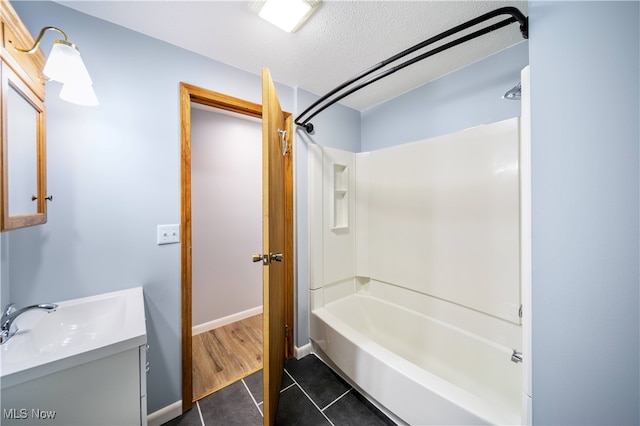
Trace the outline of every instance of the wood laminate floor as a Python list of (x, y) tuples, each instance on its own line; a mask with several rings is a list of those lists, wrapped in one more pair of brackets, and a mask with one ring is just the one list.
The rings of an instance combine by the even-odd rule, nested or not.
[(194, 402), (230, 384), (259, 370), (263, 367), (262, 330), (263, 324), (262, 320), (263, 316), (260, 314), (192, 337), (192, 353), (193, 387)]

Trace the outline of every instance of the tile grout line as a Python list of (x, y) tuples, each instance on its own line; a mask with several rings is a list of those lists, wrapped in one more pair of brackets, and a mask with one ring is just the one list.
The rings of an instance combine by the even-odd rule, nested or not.
[(309, 400), (329, 423), (331, 426), (335, 426), (334, 424), (318, 406), (307, 393), (286, 369), (283, 371), (292, 379), (294, 383)]
[(341, 399), (353, 389), (354, 388), (351, 388), (349, 389), (339, 396), (333, 401), (331, 402), (320, 411), (324, 411), (337, 402)]
[(241, 380), (245, 388), (246, 389), (259, 412), (260, 412), (261, 416), (263, 416), (263, 414), (255, 398), (249, 389), (243, 377)]
[(199, 401), (196, 401), (196, 405), (198, 409), (198, 411), (202, 426), (206, 426), (205, 425), (203, 417), (199, 403)]
[(293, 383), (289, 385), (285, 388), (280, 390), (280, 393), (282, 393), (292, 387), (296, 385), (295, 381), (294, 383)]

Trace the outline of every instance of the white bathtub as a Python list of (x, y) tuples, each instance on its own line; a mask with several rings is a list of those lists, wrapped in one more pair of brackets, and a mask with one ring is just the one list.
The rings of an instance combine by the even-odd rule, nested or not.
[(493, 424), (506, 425), (521, 424), (521, 365), (511, 361), (512, 350), (488, 340), (430, 317), (381, 300), (366, 294), (353, 294), (313, 310), (311, 317), (311, 336), (314, 344), (334, 365), (363, 391), (403, 421), (411, 425), (446, 424), (474, 425), (479, 424)]

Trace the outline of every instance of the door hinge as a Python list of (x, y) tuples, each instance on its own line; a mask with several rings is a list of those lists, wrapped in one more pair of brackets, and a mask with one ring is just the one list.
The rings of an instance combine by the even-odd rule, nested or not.
[(287, 338), (289, 338), (289, 329), (288, 325), (285, 325), (285, 338), (289, 339)]
[(282, 156), (286, 156), (289, 151), (289, 147), (287, 137), (287, 131), (285, 130), (278, 129), (278, 135), (280, 136), (281, 144)]
[(523, 317), (523, 305), (521, 304), (518, 311), (518, 317), (521, 318)]

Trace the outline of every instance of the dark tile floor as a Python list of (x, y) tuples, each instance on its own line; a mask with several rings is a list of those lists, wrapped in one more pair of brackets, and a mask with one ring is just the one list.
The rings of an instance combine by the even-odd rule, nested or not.
[[(319, 359), (312, 354), (298, 360), (293, 359), (286, 362), (276, 419), (276, 425), (289, 425), (310, 426), (314, 425), (355, 426), (396, 425), (392, 421), (337, 375)], [(190, 411), (168, 422), (163, 426), (199, 426), (228, 425), (255, 426), (262, 425), (262, 371), (259, 371), (198, 401)]]

